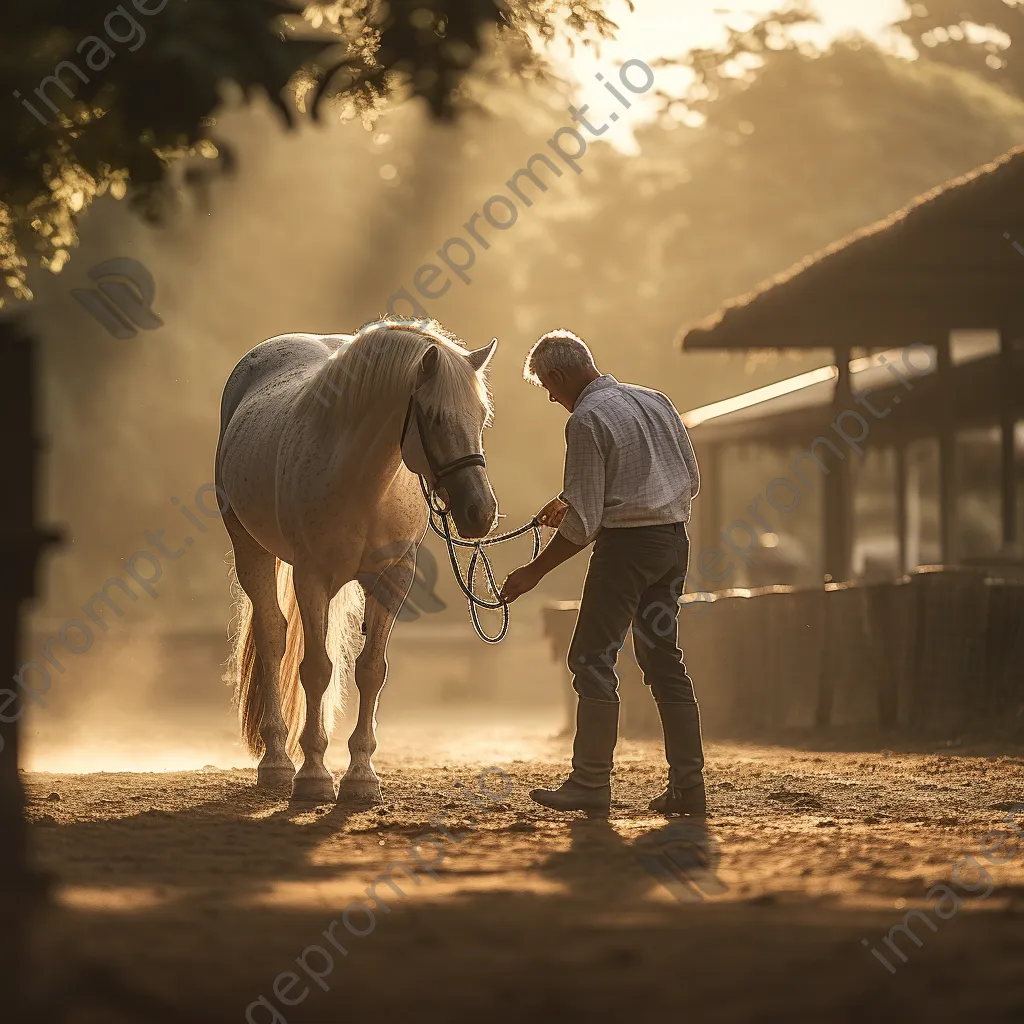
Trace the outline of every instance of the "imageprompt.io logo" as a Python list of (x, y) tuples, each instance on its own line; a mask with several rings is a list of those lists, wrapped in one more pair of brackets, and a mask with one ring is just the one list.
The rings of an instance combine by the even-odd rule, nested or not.
[[(393, 609), (397, 607), (397, 618), (399, 622), (414, 621), (423, 615), (438, 613), (446, 609), (446, 604), (435, 591), (438, 575), (438, 564), (430, 550), (424, 546), (415, 546), (409, 550), (401, 541), (373, 553), (372, 560), (383, 568), (378, 572), (368, 571), (361, 573), (356, 577), (367, 587), (372, 598)], [(411, 571), (414, 578), (407, 592), (398, 583)]]
[(91, 268), (88, 273), (90, 278), (98, 283), (95, 288), (78, 288), (71, 291), (72, 296), (114, 337), (128, 339), (136, 337), (139, 329), (155, 330), (163, 326), (164, 322), (152, 309), (155, 296), (155, 282), (148, 269), (139, 261), (128, 258), (113, 258)]
[(431, 551), (424, 546), (420, 546), (416, 555), (415, 576), (406, 599), (397, 616), (399, 621), (412, 621), (418, 619), (421, 614), (434, 614), (445, 610), (446, 604), (435, 592), (438, 575), (438, 564)]

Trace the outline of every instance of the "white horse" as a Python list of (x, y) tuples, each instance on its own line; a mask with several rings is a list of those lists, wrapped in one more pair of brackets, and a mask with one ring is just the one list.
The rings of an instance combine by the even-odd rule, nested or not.
[[(258, 787), (277, 788), (291, 783), (294, 800), (323, 802), (336, 799), (332, 777), (324, 763), (329, 734), (343, 698), (343, 678), (353, 669), (359, 696), (358, 719), (349, 741), (350, 764), (339, 786), (337, 801), (380, 802), (380, 784), (370, 759), (376, 748), (375, 711), (387, 671), (386, 646), (396, 616), (414, 579), (416, 548), (425, 531), (428, 517), (417, 474), (449, 505), (458, 532), (467, 539), (487, 536), (497, 521), (497, 503), (485, 471), (481, 433), (492, 412), (484, 373), (498, 340), (470, 353), (437, 322), (389, 320), (368, 323), (354, 335), (284, 335), (255, 346), (233, 369), (223, 392), (216, 474), (234, 555), (238, 619), (233, 664), (243, 737), (258, 763)], [(296, 774), (291, 757), (301, 747), (303, 762)]]

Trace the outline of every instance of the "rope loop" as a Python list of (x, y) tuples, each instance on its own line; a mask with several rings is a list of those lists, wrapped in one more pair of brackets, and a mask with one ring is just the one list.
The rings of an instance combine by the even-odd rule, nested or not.
[[(445, 541), (453, 571), (463, 593), (467, 597), (471, 621), (478, 636), (486, 643), (497, 644), (505, 637), (509, 624), (508, 603), (500, 598), (491, 563), (485, 548), (506, 542), (532, 531), (535, 560), (541, 549), (541, 531), (536, 516), (523, 527), (477, 541), (467, 541), (452, 535), (450, 523), (450, 506), (444, 503), (438, 506), (436, 493), (428, 490), (425, 480), (420, 476), (420, 486), (428, 507), (430, 527), (434, 533)], [(501, 611), (502, 621), (498, 634), (492, 636), (487, 634), (480, 623), (479, 612), (480, 608)], [(476, 573), (479, 565), (483, 566), (485, 581), (493, 601), (483, 598), (476, 593)], [(455, 551), (458, 547), (473, 549), (465, 579)]]

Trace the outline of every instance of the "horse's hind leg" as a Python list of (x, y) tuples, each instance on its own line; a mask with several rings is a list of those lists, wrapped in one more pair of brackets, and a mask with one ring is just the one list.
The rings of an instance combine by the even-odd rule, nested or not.
[(282, 714), (279, 675), (286, 644), (287, 622), (278, 603), (275, 556), (260, 546), (240, 524), (230, 508), (223, 517), (232, 543), (236, 576), (239, 584), (252, 604), (252, 638), (256, 654), (255, 664), (252, 669), (255, 677), (248, 681), (249, 703), (262, 710), (259, 723), (259, 733), (264, 749), (258, 768), (258, 787), (270, 789), (288, 788), (295, 771), (286, 749), (288, 730)]
[(295, 565), (293, 579), (303, 632), (303, 656), (300, 666), (299, 675), (306, 702), (305, 722), (298, 741), (305, 759), (294, 779), (292, 797), (296, 801), (318, 803), (335, 801), (334, 779), (323, 763), (329, 738), (324, 727), (323, 699), (330, 681), (332, 665), (326, 646), (329, 608), (331, 597), (327, 587), (314, 575)]
[(355, 663), (355, 679), (359, 697), (358, 719), (349, 740), (350, 764), (339, 786), (338, 803), (382, 803), (380, 784), (370, 758), (376, 750), (375, 715), (379, 694), (385, 682), (387, 672), (386, 647), (396, 617), (414, 579), (415, 565), (413, 557), (408, 554), (376, 579), (373, 589), (364, 588), (366, 595), (365, 609), (366, 641)]

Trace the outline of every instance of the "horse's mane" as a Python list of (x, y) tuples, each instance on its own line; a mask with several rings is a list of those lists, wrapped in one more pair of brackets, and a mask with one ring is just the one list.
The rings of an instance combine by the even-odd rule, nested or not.
[(395, 317), (367, 322), (352, 336), (352, 340), (332, 354), (314, 376), (300, 402), (299, 412), (326, 428), (360, 420), (372, 407), (387, 397), (406, 397), (411, 393), (422, 356), (430, 345), (437, 345), (440, 357), (437, 371), (419, 392), (418, 399), (427, 417), (443, 419), (476, 403), (482, 405), (489, 421), (492, 409), (490, 396), (484, 378), (475, 372), (466, 360), (467, 349), (461, 341), (438, 322)]

